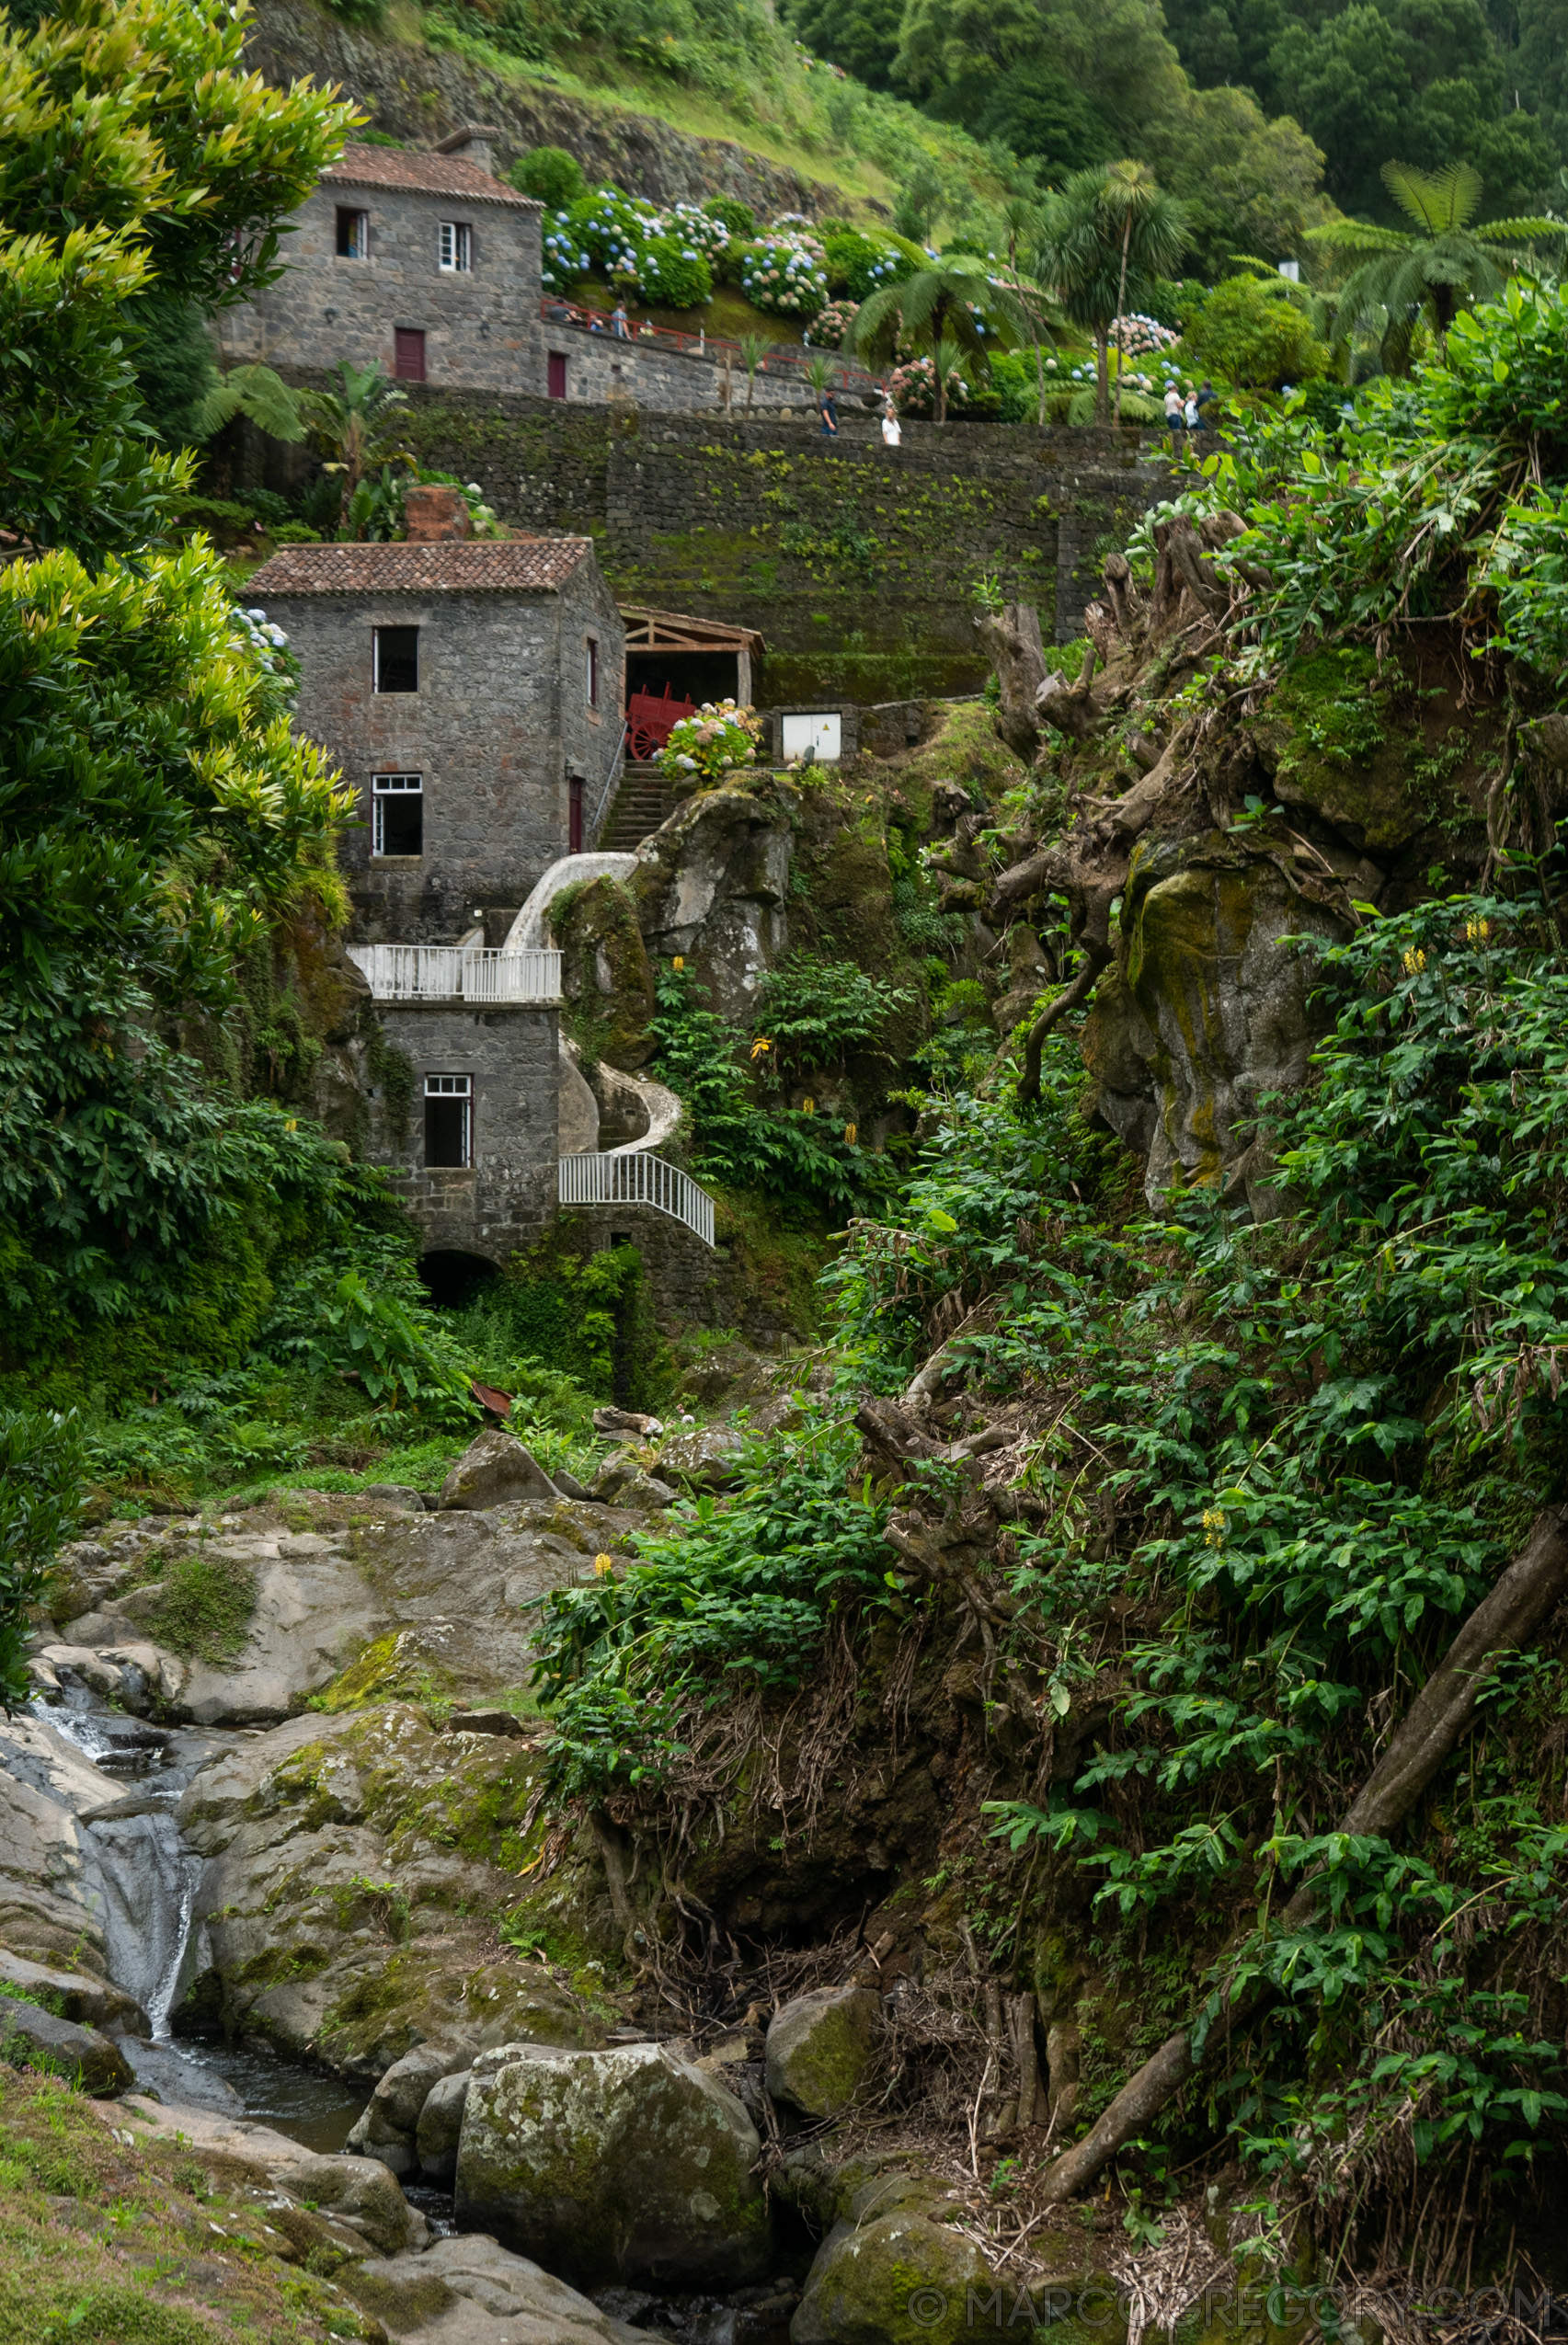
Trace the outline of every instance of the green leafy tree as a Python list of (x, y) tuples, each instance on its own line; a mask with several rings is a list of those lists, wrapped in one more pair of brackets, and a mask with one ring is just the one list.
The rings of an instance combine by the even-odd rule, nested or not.
[(0, 1707), (8, 1712), (27, 1699), (29, 1692), (25, 1621), (27, 1608), (38, 1600), (50, 1561), (77, 1526), (84, 1458), (81, 1429), (75, 1419), (44, 1412), (0, 1409)]
[(1195, 367), (1218, 373), (1240, 388), (1276, 390), (1322, 376), (1330, 370), (1331, 351), (1313, 331), (1311, 318), (1283, 279), (1238, 274), (1224, 280), (1208, 293), (1189, 319), (1184, 332), (1184, 349)]
[(1046, 206), (1036, 263), (1053, 288), (1069, 319), (1093, 335), (1097, 360), (1096, 421), (1104, 424), (1110, 418), (1108, 341), (1112, 321), (1127, 313), (1129, 300), (1139, 306), (1146, 283), (1172, 273), (1187, 244), (1187, 228), (1182, 206), (1158, 188), (1140, 166), (1130, 163), (1080, 172)]
[(1520, 247), (1535, 237), (1560, 237), (1562, 225), (1544, 217), (1505, 219), (1471, 226), (1483, 185), (1476, 170), (1459, 163), (1430, 174), (1401, 162), (1384, 166), (1383, 180), (1398, 205), (1416, 225), (1415, 234), (1356, 222), (1332, 223), (1309, 232), (1310, 241), (1362, 258), (1340, 292), (1335, 337), (1342, 342), (1374, 313), (1386, 315), (1385, 360), (1397, 372), (1408, 370), (1413, 324), (1425, 315), (1440, 348), (1459, 310), (1470, 301), (1500, 289), (1507, 264), (1520, 257)]
[(795, 0), (788, 14), (791, 26), (809, 50), (839, 65), (867, 89), (889, 89), (898, 45), (904, 0), (849, 0), (841, 7), (830, 0)]
[[(988, 349), (1030, 337), (1030, 321), (1017, 294), (994, 280), (988, 263), (969, 255), (948, 255), (876, 293), (864, 302), (846, 337), (846, 347), (877, 365), (889, 363), (902, 342), (933, 355), (942, 344), (951, 345), (955, 355), (987, 363)], [(935, 422), (946, 422), (947, 376), (937, 368)]]
[(1156, 0), (909, 0), (902, 23), (896, 79), (944, 117), (977, 124), (1016, 73), (1092, 94), (1093, 106), (1117, 130), (1125, 152), (1150, 121), (1180, 103), (1185, 82)]

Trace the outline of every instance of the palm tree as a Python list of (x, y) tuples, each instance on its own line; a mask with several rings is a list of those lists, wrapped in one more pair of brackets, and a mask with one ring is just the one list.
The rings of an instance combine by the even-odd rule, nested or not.
[(1366, 255), (1340, 292), (1334, 341), (1340, 349), (1372, 313), (1387, 313), (1383, 356), (1392, 372), (1409, 372), (1412, 326), (1417, 315), (1426, 315), (1440, 349), (1460, 305), (1501, 289), (1507, 264), (1516, 265), (1525, 257), (1517, 248), (1537, 237), (1562, 235), (1564, 223), (1541, 217), (1507, 218), (1471, 226), (1484, 182), (1471, 164), (1454, 162), (1431, 174), (1402, 162), (1384, 165), (1381, 176), (1393, 199), (1416, 226), (1415, 234), (1345, 219), (1306, 231), (1309, 240), (1350, 254)]
[(1047, 388), (1044, 378), (1043, 339), (1050, 339), (1054, 350), (1055, 339), (1044, 316), (1050, 301), (1041, 285), (1020, 267), (1020, 250), (1033, 257), (1043, 232), (1044, 221), (1036, 198), (1013, 193), (1003, 201), (999, 217), (1006, 239), (1007, 257), (1003, 281), (1019, 301), (1027, 318), (1036, 359), (1038, 399), (1037, 422), (1043, 428), (1047, 419)]
[[(993, 280), (988, 261), (967, 254), (944, 255), (897, 283), (881, 288), (862, 304), (845, 338), (845, 347), (876, 365), (891, 361), (902, 338), (933, 354), (944, 342), (953, 345), (959, 358), (967, 352), (985, 362), (989, 347), (1028, 337), (1030, 322), (1020, 300), (1009, 287)], [(937, 370), (935, 420), (940, 426), (946, 420), (946, 375)]]
[(1093, 166), (1071, 176), (1059, 194), (1047, 200), (1039, 261), (1072, 322), (1093, 333), (1097, 359), (1096, 423), (1110, 421), (1108, 345), (1111, 324), (1126, 314), (1126, 301), (1147, 279), (1167, 274), (1177, 265), (1190, 240), (1185, 208), (1161, 189), (1141, 165), (1127, 162)]
[(412, 464), (415, 459), (406, 449), (393, 444), (391, 410), (406, 404), (406, 394), (384, 373), (379, 362), (361, 371), (345, 360), (339, 370), (343, 383), (342, 394), (309, 392), (300, 395), (302, 419), (321, 446), (329, 452), (324, 470), (343, 476), (339, 528), (348, 528), (355, 491), (372, 472), (393, 462)]
[(738, 347), (747, 377), (745, 413), (750, 414), (752, 410), (755, 376), (772, 347), (767, 337), (749, 332), (739, 337)]

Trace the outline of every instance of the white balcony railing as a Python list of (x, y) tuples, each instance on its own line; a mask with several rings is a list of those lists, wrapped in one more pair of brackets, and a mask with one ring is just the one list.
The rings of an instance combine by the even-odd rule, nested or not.
[(715, 1206), (713, 1198), (683, 1171), (653, 1154), (591, 1152), (560, 1158), (558, 1196), (561, 1205), (645, 1205), (662, 1212), (689, 1227), (709, 1248), (714, 1248)]
[(348, 947), (349, 956), (366, 976), (374, 1001), (463, 1001), (486, 1002), (555, 1001), (560, 995), (561, 955), (554, 950), (510, 951), (463, 946), (420, 946), (383, 944)]

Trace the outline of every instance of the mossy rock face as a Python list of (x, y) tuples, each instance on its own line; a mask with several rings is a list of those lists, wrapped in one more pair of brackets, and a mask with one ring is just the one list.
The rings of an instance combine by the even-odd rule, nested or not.
[(624, 1071), (635, 1071), (652, 1056), (656, 1045), (649, 1028), (656, 1006), (652, 970), (637, 921), (636, 905), (625, 886), (605, 875), (561, 894), (551, 906), (551, 929), (563, 954), (563, 991), (570, 1006), (568, 1020), (574, 1037), (589, 1055)]
[(1254, 855), (1217, 832), (1186, 841), (1144, 841), (1134, 852), (1122, 909), (1123, 958), (1119, 972), (1103, 987), (1085, 1027), (1083, 1058), (1099, 1084), (1099, 1111), (1122, 1139), (1147, 1158), (1146, 1191), (1152, 1204), (1175, 1182), (1244, 1190), (1256, 1214), (1272, 1209), (1268, 1172), (1244, 1130), (1261, 1093), (1302, 1082), (1320, 1024), (1310, 1006), (1313, 965), (1288, 939), (1310, 933), (1338, 939), (1345, 924), (1324, 907), (1304, 898), (1274, 860)]
[(853, 2101), (880, 2032), (880, 2001), (870, 1988), (821, 1989), (795, 1998), (777, 2011), (767, 2031), (766, 2082), (769, 2094), (812, 2117), (837, 2115)]
[(665, 2046), (631, 2045), (602, 2053), (571, 2054), (509, 2045), (475, 2062), (465, 2108), (457, 2162), (454, 2211), (461, 2229), (482, 2230), (579, 2284), (602, 2285), (612, 2278), (658, 2285), (729, 2287), (752, 2282), (767, 2270), (772, 2249), (771, 2221), (762, 2187), (751, 2170), (760, 2154), (760, 2140), (741, 2103), (710, 2077)]
[(1421, 731), (1395, 704), (1406, 685), (1396, 666), (1379, 666), (1369, 650), (1328, 648), (1289, 669), (1255, 735), (1274, 768), (1274, 792), (1285, 805), (1310, 807), (1352, 845), (1373, 858), (1386, 858), (1404, 849), (1444, 810), (1412, 776), (1424, 745)]
[(954, 2345), (975, 2333), (974, 2308), (990, 2299), (993, 2288), (979, 2251), (956, 2231), (919, 2213), (901, 2210), (863, 2222), (838, 2223), (813, 2261), (805, 2294), (790, 2327), (791, 2345)]

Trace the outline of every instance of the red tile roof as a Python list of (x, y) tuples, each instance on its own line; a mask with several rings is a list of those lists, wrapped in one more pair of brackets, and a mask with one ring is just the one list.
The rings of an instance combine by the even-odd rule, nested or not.
[(348, 143), (339, 160), (323, 174), (324, 182), (428, 192), (541, 211), (540, 203), (517, 192), (473, 163), (457, 156), (414, 150), (404, 150)]
[(592, 551), (592, 541), (582, 537), (526, 537), (502, 541), (484, 540), (303, 544), (281, 547), (246, 582), (245, 594), (264, 601), (269, 595), (473, 592), (559, 589)]

